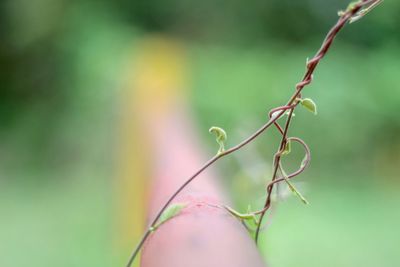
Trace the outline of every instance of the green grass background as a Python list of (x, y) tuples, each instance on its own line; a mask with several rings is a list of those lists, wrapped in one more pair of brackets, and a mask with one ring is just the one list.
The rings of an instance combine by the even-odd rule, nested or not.
[[(15, 76), (5, 75), (4, 93), (1, 104), (2, 127), (0, 133), (0, 266), (122, 266), (130, 250), (113, 251), (115, 199), (112, 183), (115, 161), (113, 154), (115, 148), (119, 98), (122, 89), (121, 72), (129, 54), (136, 49), (136, 44), (147, 35), (147, 31), (121, 22), (104, 6), (87, 2), (70, 7), (55, 35), (36, 44), (32, 39), (46, 29), (37, 24), (30, 27), (17, 27), (8, 36), (13, 48), (0, 48), (11, 56), (25, 51), (44, 56), (28, 58), (25, 66), (36, 66), (26, 74), (18, 68)], [(306, 266), (397, 266), (400, 243), (400, 232), (398, 228), (400, 200), (398, 174), (400, 162), (400, 108), (399, 43), (389, 37), (377, 45), (364, 45), (363, 39), (352, 42), (352, 35), (380, 37), (379, 32), (369, 32), (359, 24), (394, 25), (389, 6), (347, 28), (343, 39), (339, 38), (316, 72), (313, 84), (304, 90), (304, 96), (312, 98), (318, 105), (318, 117), (298, 109), (290, 134), (301, 137), (309, 144), (313, 157), (310, 169), (296, 179), (311, 205), (305, 206), (293, 196), (276, 203), (273, 215), (268, 217), (268, 226), (262, 236), (261, 250), (269, 265), (277, 267)], [(229, 133), (228, 145), (237, 143), (265, 122), (270, 109), (285, 103), (303, 74), (306, 58), (311, 57), (320, 44), (324, 30), (302, 43), (271, 38), (256, 44), (217, 42), (180, 39), (186, 51), (190, 76), (188, 86), (191, 92), (189, 101), (198, 122), (198, 132), (206, 150), (211, 155), (215, 149), (214, 139), (206, 132), (211, 125), (221, 126)], [(272, 156), (279, 141), (276, 131), (272, 130), (241, 152), (217, 165), (221, 179), (238, 208), (244, 210), (249, 203), (255, 208), (263, 203), (263, 187), (270, 174)], [(32, 75), (41, 82), (30, 94), (18, 91), (24, 78)], [(293, 153), (285, 162), (289, 169), (295, 169), (303, 156), (295, 146)], [(14, 66), (4, 59), (1, 64), (2, 75)], [(53, 64), (58, 67), (53, 71), (46, 69)], [(251, 160), (243, 165), (243, 157)], [(10, 62), (19, 62), (16, 55)], [(52, 49), (46, 49), (50, 42)]]

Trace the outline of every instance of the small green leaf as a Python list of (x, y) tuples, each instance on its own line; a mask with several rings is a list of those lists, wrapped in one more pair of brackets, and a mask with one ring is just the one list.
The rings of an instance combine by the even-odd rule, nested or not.
[(210, 133), (214, 133), (216, 136), (216, 141), (219, 145), (219, 147), (218, 154), (223, 153), (225, 150), (225, 142), (227, 139), (227, 135), (225, 131), (222, 128), (213, 126), (209, 130)]
[(352, 11), (356, 6), (357, 5), (361, 3), (361, 1), (354, 1), (350, 3), (349, 3), (345, 11), (342, 10), (338, 11), (338, 16), (341, 17), (347, 13)]
[(259, 223), (257, 218), (255, 214), (250, 211), (250, 205), (248, 208), (248, 212), (243, 214), (235, 210), (228, 206), (224, 206), (226, 210), (232, 214), (232, 215), (241, 220), (249, 220), (253, 222), (257, 225)]
[(349, 19), (349, 23), (353, 23), (353, 22), (357, 21), (363, 17), (373, 9), (381, 3), (383, 2), (383, 0), (379, 0), (373, 3), (369, 6), (359, 11), (359, 12)]
[(150, 227), (150, 231), (153, 232), (161, 225), (167, 221), (178, 215), (181, 211), (181, 210), (187, 206), (187, 204), (185, 203), (176, 203), (167, 207), (163, 213), (161, 215), (157, 223), (152, 227)]
[(348, 12), (354, 9), (356, 5), (360, 3), (362, 1), (354, 1), (350, 3), (349, 4), (347, 8), (346, 7), (346, 12)]
[(285, 147), (282, 153), (282, 155), (288, 155), (291, 151), (291, 142), (292, 141), (288, 140), (285, 145)]
[(337, 13), (338, 16), (341, 17), (344, 15), (345, 15), (345, 11), (341, 10), (340, 9)]
[(300, 101), (301, 105), (307, 109), (309, 111), (315, 114), (316, 116), (317, 112), (317, 108), (315, 103), (312, 99), (308, 98), (304, 98), (306, 99), (301, 99)]

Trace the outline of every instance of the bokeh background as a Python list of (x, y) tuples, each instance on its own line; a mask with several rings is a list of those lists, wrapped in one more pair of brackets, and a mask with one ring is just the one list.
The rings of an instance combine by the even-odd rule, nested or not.
[[(346, 7), (348, 2), (344, 0), (195, 1), (181, 0), (162, 1), (154, 0), (79, 1), (75, 0), (6, 0), (1, 3), (0, 34), (0, 266), (122, 266), (137, 238), (131, 228), (141, 231), (144, 210), (139, 202), (144, 190), (140, 182), (132, 182), (133, 189), (122, 194), (118, 189), (118, 172), (134, 178), (140, 168), (140, 158), (122, 149), (138, 142), (135, 129), (125, 130), (130, 120), (121, 120), (125, 112), (135, 112), (135, 106), (126, 101), (129, 82), (135, 82), (138, 57), (159, 49), (166, 66), (184, 64), (171, 74), (181, 78), (171, 79), (187, 90), (187, 100), (205, 150), (211, 155), (215, 149), (214, 138), (209, 136), (207, 130), (212, 125), (222, 126), (229, 133), (229, 144), (237, 143), (266, 121), (268, 110), (285, 103), (304, 72), (306, 58), (314, 55), (327, 31), (337, 18), (337, 11)], [(311, 97), (318, 105), (318, 117), (299, 109), (290, 134), (302, 137), (310, 146), (313, 157), (311, 168), (295, 181), (310, 203), (308, 207), (290, 195), (278, 202), (261, 242), (261, 249), (270, 266), (397, 266), (400, 241), (399, 221), (400, 111), (400, 1), (387, 1), (359, 22), (346, 27), (316, 72), (314, 83), (304, 91), (304, 96)], [(244, 210), (249, 203), (256, 207), (263, 202), (263, 185), (270, 175), (272, 157), (280, 137), (272, 129), (252, 146), (217, 165), (222, 181), (239, 210)], [(287, 163), (293, 170), (301, 159), (301, 153), (296, 146)]]

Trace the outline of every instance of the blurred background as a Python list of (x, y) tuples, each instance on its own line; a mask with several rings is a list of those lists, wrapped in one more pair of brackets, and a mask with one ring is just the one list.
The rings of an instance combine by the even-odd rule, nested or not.
[[(135, 120), (146, 117), (145, 108), (136, 109), (134, 84), (148, 74), (141, 71), (150, 60), (162, 69), (163, 82), (185, 89), (185, 98), (207, 155), (212, 155), (216, 148), (215, 139), (206, 132), (214, 124), (228, 131), (230, 145), (236, 144), (264, 123), (271, 108), (284, 104), (303, 75), (306, 59), (314, 55), (326, 33), (337, 18), (337, 11), (346, 7), (349, 1), (339, 0), (199, 1), (177, 0), (166, 1), (150, 0), (143, 1), (7, 0), (1, 3), (0, 30), (0, 266), (123, 266), (142, 229), (146, 182), (134, 178), (146, 174), (146, 161), (142, 154), (135, 153), (141, 140)], [(292, 195), (277, 202), (261, 242), (261, 250), (269, 265), (275, 267), (306, 266), (397, 266), (400, 241), (399, 220), (400, 112), (400, 15), (400, 1), (387, 1), (360, 21), (345, 28), (316, 72), (313, 84), (304, 90), (304, 96), (312, 98), (318, 105), (318, 117), (299, 108), (289, 135), (302, 137), (310, 146), (313, 158), (310, 168), (295, 181), (310, 203), (307, 207)], [(239, 210), (245, 210), (248, 204), (258, 208), (263, 203), (264, 185), (270, 177), (272, 157), (278, 146), (279, 136), (273, 128), (247, 148), (216, 165), (221, 180)], [(295, 147), (285, 163), (288, 169), (295, 169), (303, 157), (300, 147)], [(153, 103), (148, 100), (145, 106), (151, 110)]]

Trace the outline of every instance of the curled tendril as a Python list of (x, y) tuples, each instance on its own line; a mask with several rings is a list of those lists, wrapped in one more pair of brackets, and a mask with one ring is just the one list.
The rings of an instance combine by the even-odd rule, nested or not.
[[(306, 71), (301, 82), (296, 85), (296, 90), (289, 100), (286, 106), (276, 108), (271, 111), (270, 115), (271, 119), (255, 132), (243, 141), (227, 150), (222, 153), (220, 151), (224, 149), (223, 144), (219, 142), (223, 140), (217, 140), (220, 146), (219, 153), (207, 161), (182, 184), (177, 189), (167, 200), (151, 222), (150, 227), (154, 227), (161, 216), (178, 194), (189, 184), (198, 177), (201, 173), (223, 157), (237, 151), (250, 143), (263, 133), (267, 129), (274, 124), (282, 134), (282, 139), (279, 152), (275, 156), (279, 163), (280, 154), (289, 140), (300, 143), (305, 149), (306, 155), (299, 169), (295, 172), (284, 177), (290, 179), (302, 173), (308, 166), (311, 158), (309, 149), (304, 141), (296, 137), (286, 138), (287, 131), (290, 123), (290, 119), (293, 115), (293, 110), (299, 102), (297, 98), (301, 98), (301, 93), (304, 87), (312, 82), (314, 72), (319, 63), (324, 57), (330, 48), (337, 35), (347, 22), (355, 21), (363, 16), (383, 0), (360, 0), (354, 3), (351, 7), (340, 13), (340, 17), (334, 26), (330, 29), (325, 38), (318, 51), (311, 60), (307, 60)], [(256, 215), (260, 215), (255, 235), (255, 239), (257, 243), (259, 232), (263, 228), (262, 221), (266, 212), (270, 208), (271, 204), (270, 199), (273, 185), (284, 180), (284, 178), (280, 178), (276, 179), (276, 174), (279, 164), (275, 164), (275, 171), (272, 180), (267, 187), (267, 198), (263, 209), (252, 213)], [(144, 234), (130, 256), (126, 266), (130, 267), (142, 248), (145, 242), (151, 234), (151, 229), (148, 229)], [(275, 121), (283, 115), (286, 110), (290, 111), (284, 131)], [(274, 111), (281, 111), (274, 117)]]
[[(292, 141), (301, 144), (304, 149), (305, 153), (305, 156), (298, 170), (292, 173), (288, 174), (284, 177), (279, 177), (270, 182), (267, 186), (267, 193), (268, 191), (270, 195), (272, 191), (272, 187), (276, 184), (295, 177), (299, 175), (308, 167), (311, 160), (311, 153), (309, 148), (307, 144), (301, 138), (295, 137), (288, 137), (290, 138), (286, 138), (287, 142)], [(262, 209), (254, 212), (254, 214), (261, 214), (265, 213), (269, 208), (269, 204)], [(281, 151), (276, 154), (278, 157), (281, 152)]]
[(283, 168), (281, 162), (279, 162), (279, 167), (280, 171), (283, 176), (283, 177), (289, 188), (295, 195), (299, 197), (301, 201), (305, 204), (308, 204), (308, 202), (305, 198), (299, 191), (289, 180), (286, 173)]
[[(289, 179), (290, 179), (299, 175), (300, 174), (308, 167), (311, 160), (311, 153), (309, 148), (307, 144), (301, 139), (297, 137), (290, 137), (286, 139), (288, 140), (286, 141), (291, 141), (296, 142), (302, 145), (304, 149), (305, 153), (305, 157), (302, 162), (299, 169), (296, 171), (287, 175), (286, 178)], [(269, 183), (268, 186), (268, 187), (274, 185), (272, 184), (278, 183), (284, 180), (284, 178), (282, 177), (280, 177), (275, 180)]]

